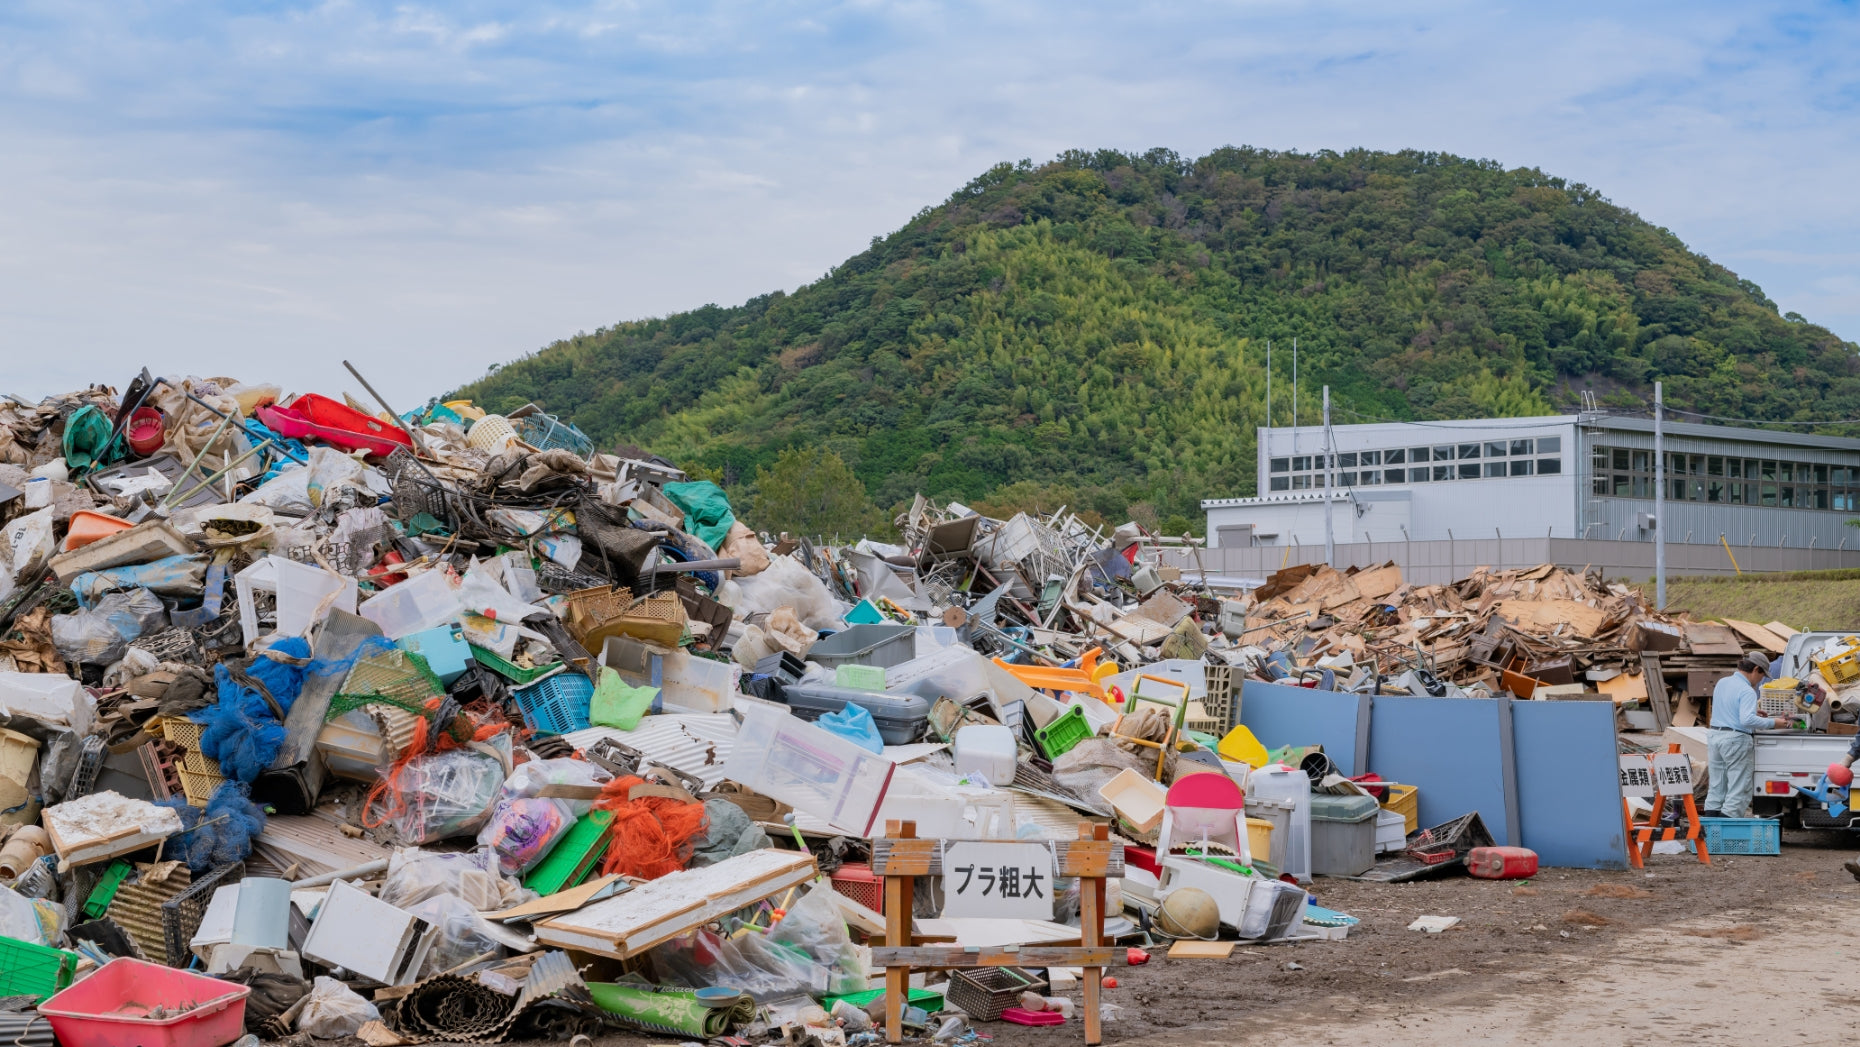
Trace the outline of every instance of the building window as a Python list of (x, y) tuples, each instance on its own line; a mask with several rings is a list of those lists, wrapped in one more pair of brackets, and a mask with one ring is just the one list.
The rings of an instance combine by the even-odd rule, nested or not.
[(1432, 448), (1432, 460), (1436, 462), (1452, 461), (1454, 458), (1454, 448), (1450, 445), (1444, 446), (1436, 446)]
[(1408, 472), (1408, 479), (1410, 483), (1427, 482), (1430, 476), (1430, 467), (1422, 466), (1411, 468)]
[(1348, 487), (1356, 486), (1358, 474), (1354, 472), (1342, 472), (1339, 477), (1339, 482), (1341, 486)]
[(1560, 437), (1541, 437), (1536, 439), (1536, 453), (1540, 454), (1560, 453)]
[(1275, 473), (1285, 473), (1289, 471), (1290, 458), (1284, 457), (1279, 457), (1270, 459), (1270, 472)]
[(1292, 471), (1297, 472), (1309, 471), (1312, 467), (1312, 460), (1311, 456), (1300, 456), (1292, 458), (1291, 464)]
[(1358, 473), (1359, 481), (1359, 485), (1368, 486), (1379, 485), (1381, 475), (1378, 470), (1369, 470)]
[(1539, 475), (1560, 474), (1560, 458), (1541, 458), (1536, 460), (1536, 470)]
[(1397, 448), (1388, 450), (1383, 453), (1382, 465), (1396, 465), (1405, 463), (1406, 459), (1406, 450)]
[(1360, 453), (1360, 464), (1366, 466), (1376, 466), (1382, 464), (1381, 459), (1381, 452), (1377, 451), (1365, 451)]
[(1433, 467), (1433, 481), (1442, 481), (1451, 480), (1453, 473), (1453, 467), (1449, 465), (1438, 465)]
[(1288, 491), (1290, 484), (1290, 477), (1284, 476), (1275, 476), (1270, 479), (1269, 484), (1269, 490), (1276, 492)]
[(1529, 455), (1533, 453), (1533, 440), (1529, 439), (1517, 439), (1510, 442), (1510, 454), (1514, 456), (1523, 455)]
[(1458, 466), (1458, 476), (1462, 479), (1477, 479), (1480, 475), (1480, 465), (1476, 462), (1462, 463)]
[(1292, 490), (1305, 490), (1310, 488), (1311, 484), (1311, 477), (1308, 475), (1297, 475), (1292, 477)]
[(1486, 462), (1484, 468), (1484, 475), (1489, 478), (1494, 477), (1503, 477), (1507, 475), (1507, 467), (1505, 462)]
[(1503, 442), (1489, 442), (1485, 444), (1485, 457), (1502, 457), (1506, 455), (1507, 445)]
[(1349, 469), (1354, 469), (1357, 465), (1357, 454), (1353, 453), (1340, 453), (1337, 457), (1337, 464), (1340, 468)]
[(1459, 444), (1457, 450), (1457, 457), (1462, 460), (1467, 459), (1475, 459), (1480, 457), (1481, 444), (1475, 443), (1468, 444)]
[(1531, 459), (1523, 459), (1510, 461), (1510, 475), (1515, 476), (1527, 476), (1532, 475), (1534, 463)]

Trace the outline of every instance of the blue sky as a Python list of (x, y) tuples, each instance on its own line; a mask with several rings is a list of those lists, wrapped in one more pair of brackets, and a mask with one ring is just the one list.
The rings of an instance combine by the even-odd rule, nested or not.
[(1435, 149), (1541, 169), (1591, 185), (1762, 286), (1779, 305), (1860, 340), (1860, 209), (1853, 183), (1860, 147), (1860, 17), (1852, 4), (1613, 4), (1035, 3), (414, 3), (13, 0), (0, 8), (0, 391), (36, 396), (101, 380), (120, 385), (138, 368), (278, 381), (295, 390), (352, 388), (338, 361), (352, 358), (393, 401), (408, 405), (574, 331), (804, 284), (996, 162), (1080, 148), (1171, 148), (1190, 156), (1218, 147)]

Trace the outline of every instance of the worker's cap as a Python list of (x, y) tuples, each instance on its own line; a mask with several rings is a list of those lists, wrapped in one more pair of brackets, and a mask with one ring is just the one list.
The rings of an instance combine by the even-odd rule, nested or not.
[(1752, 651), (1744, 654), (1742, 659), (1751, 663), (1766, 676), (1769, 671), (1771, 663), (1769, 656), (1761, 651)]

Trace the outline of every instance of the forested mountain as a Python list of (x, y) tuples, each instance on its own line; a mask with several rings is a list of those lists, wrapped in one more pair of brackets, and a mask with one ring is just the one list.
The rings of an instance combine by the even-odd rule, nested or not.
[(1302, 421), (1315, 420), (1319, 386), (1331, 384), (1339, 421), (1546, 413), (1571, 407), (1586, 387), (1617, 406), (1639, 407), (1663, 378), (1670, 404), (1736, 418), (1860, 417), (1859, 347), (1776, 307), (1759, 289), (1589, 188), (1537, 171), (1431, 153), (1294, 153), (1229, 147), (1192, 161), (1170, 153), (1069, 152), (1050, 163), (1000, 164), (811, 285), (742, 303), (631, 322), (557, 342), (458, 391), (496, 409), (534, 400), (572, 419), (604, 446), (629, 442), (703, 468), (741, 498), (784, 448), (822, 446), (842, 457), (881, 509), (921, 492), (1002, 507), (1069, 504), (1112, 516), (1153, 514), (1174, 531), (1197, 521), (1200, 497), (1253, 494), (1254, 428), (1265, 421), (1265, 341), (1273, 339), (1275, 423), (1290, 423), (1291, 339), (1298, 338)]

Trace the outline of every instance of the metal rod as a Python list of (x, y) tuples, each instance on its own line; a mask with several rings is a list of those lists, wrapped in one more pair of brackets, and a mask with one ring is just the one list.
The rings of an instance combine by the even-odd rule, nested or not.
[(1335, 476), (1333, 471), (1334, 455), (1330, 417), (1330, 391), (1327, 383), (1323, 388), (1323, 417), (1324, 439), (1323, 445), (1325, 486), (1324, 499), (1325, 547), (1325, 564), (1334, 566), (1333, 506), (1334, 502)]
[(263, 450), (274, 445), (272, 440), (266, 439), (247, 451), (215, 473), (207, 477), (177, 498), (177, 502), (183, 502), (199, 491), (210, 487), (212, 483), (227, 475), (234, 469)]
[(380, 859), (349, 868), (294, 881), (290, 884), (294, 889), (298, 889), (324, 885), (335, 881), (367, 876), (387, 870), (389, 863), (388, 859)]
[(1664, 610), (1666, 606), (1666, 569), (1665, 514), (1666, 489), (1663, 421), (1663, 383), (1656, 381), (1654, 403), (1654, 445), (1656, 481), (1655, 506), (1655, 573), (1656, 591), (1655, 610)]
[(416, 427), (402, 423), (400, 412), (395, 411), (349, 361), (344, 360), (343, 365), (390, 416), (396, 425), (406, 431), (422, 452), (428, 451)]
[(187, 482), (201, 462), (231, 422), (231, 416), (222, 416), (221, 420), (201, 449), (188, 464), (181, 475), (175, 480), (168, 494), (160, 504), (160, 508), (168, 508), (183, 484)]

